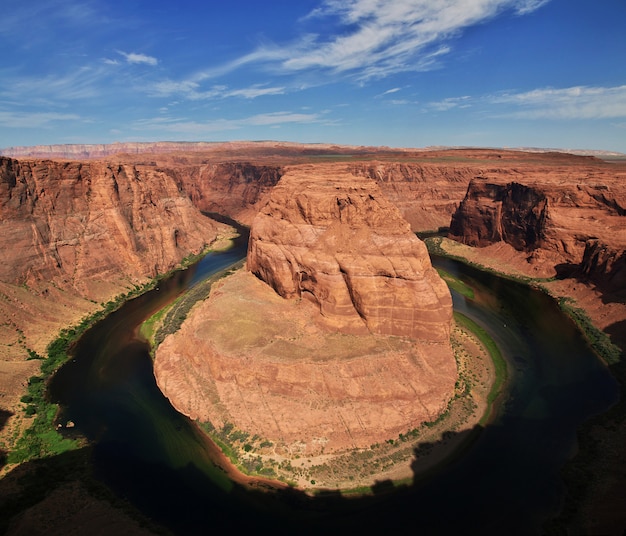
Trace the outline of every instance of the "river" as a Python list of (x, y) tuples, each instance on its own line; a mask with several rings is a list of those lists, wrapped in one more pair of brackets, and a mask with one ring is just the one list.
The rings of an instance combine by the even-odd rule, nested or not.
[[(523, 535), (540, 533), (540, 525), (559, 511), (564, 491), (559, 472), (566, 460), (574, 454), (576, 428), (588, 417), (606, 410), (618, 397), (617, 383), (591, 351), (571, 321), (562, 314), (551, 299), (538, 291), (447, 259), (433, 258), (433, 263), (458, 277), (475, 290), (473, 300), (453, 292), (454, 307), (487, 329), (509, 362), (510, 378), (505, 399), (492, 420), (465, 451), (435, 474), (418, 480), (411, 486), (365, 498), (347, 499), (332, 491), (314, 499), (292, 489), (273, 491), (250, 490), (231, 481), (213, 462), (220, 454), (190, 420), (176, 412), (155, 385), (148, 345), (135, 336), (141, 322), (203, 277), (216, 273), (245, 255), (245, 237), (230, 251), (210, 254), (192, 268), (177, 273), (154, 290), (132, 300), (85, 333), (77, 345), (71, 361), (61, 368), (50, 383), (50, 397), (62, 406), (61, 422), (74, 421), (76, 431), (95, 443), (92, 460), (95, 475), (141, 511), (176, 534), (204, 534), (218, 530), (271, 530), (275, 533), (332, 533), (360, 531), (365, 534), (395, 530), (436, 534), (468, 533)], [(381, 483), (376, 490), (390, 487)]]

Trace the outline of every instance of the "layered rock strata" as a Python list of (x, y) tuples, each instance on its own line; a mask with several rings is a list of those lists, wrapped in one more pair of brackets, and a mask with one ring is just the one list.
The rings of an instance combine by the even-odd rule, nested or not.
[(257, 164), (246, 162), (220, 162), (199, 164), (194, 163), (162, 166), (158, 167), (164, 172), (173, 177), (179, 186), (190, 198), (193, 204), (202, 211), (225, 215), (246, 225), (250, 225), (259, 208), (264, 204), (270, 191), (279, 182), (283, 170), (280, 166)]
[(159, 386), (178, 410), (198, 420), (209, 421), (219, 430), (228, 423), (238, 429), (267, 439), (273, 444), (271, 457), (315, 456), (366, 447), (401, 434), (437, 417), (448, 405), (458, 373), (449, 340), (453, 310), (448, 289), (432, 267), (425, 248), (372, 181), (356, 177), (335, 167), (291, 167), (271, 194), (270, 200), (254, 221), (248, 257), (248, 270), (230, 277), (213, 290), (209, 299), (195, 308), (177, 333), (166, 338), (156, 352), (155, 373)]
[(495, 177), (479, 177), (470, 182), (466, 196), (451, 220), (450, 237), (469, 245), (483, 247), (500, 242), (505, 242), (526, 255), (529, 263), (536, 266), (545, 276), (582, 276), (598, 283), (605, 282), (615, 288), (623, 278), (624, 251), (626, 247), (626, 176), (623, 172), (613, 175), (601, 174), (584, 177), (527, 177), (511, 182)]
[(384, 162), (369, 162), (352, 165), (351, 170), (355, 175), (367, 177), (377, 182), (384, 195), (399, 209), (402, 216), (411, 226), (414, 231), (436, 230), (440, 228), (449, 226), (452, 215), (457, 209), (467, 190), (467, 185), (480, 171), (473, 167), (460, 163), (456, 165), (443, 165), (436, 163), (431, 163), (426, 160), (418, 163)]
[(48, 160), (17, 160), (0, 157), (0, 320), (25, 338), (19, 345), (8, 344), (0, 353), (12, 359), (27, 346), (43, 353), (47, 342), (65, 325), (70, 325), (114, 296), (176, 266), (187, 254), (199, 252), (222, 234), (231, 232), (226, 227), (202, 215), (171, 176), (152, 168), (103, 162), (56, 162)]
[(447, 286), (432, 267), (425, 245), (411, 232), (410, 227), (373, 181), (363, 180), (332, 167), (322, 180), (316, 178), (324, 170), (319, 167), (297, 167), (272, 191), (269, 201), (256, 217), (251, 230), (247, 262), (249, 270), (266, 282), (283, 298), (304, 298), (314, 302), (329, 323), (344, 331), (404, 336), (426, 340), (445, 341), (449, 340), (451, 316), (451, 298)]

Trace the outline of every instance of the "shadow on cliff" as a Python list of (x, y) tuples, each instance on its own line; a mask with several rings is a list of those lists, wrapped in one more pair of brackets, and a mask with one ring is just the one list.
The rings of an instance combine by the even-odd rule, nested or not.
[(591, 277), (584, 273), (583, 267), (579, 264), (563, 263), (555, 266), (556, 278), (561, 280), (566, 279), (573, 279), (582, 284), (590, 286), (600, 293), (603, 304), (612, 303), (626, 303), (626, 269), (619, 267), (612, 272), (602, 276)]
[(612, 324), (606, 327), (604, 331), (608, 334), (610, 338), (612, 343), (618, 346), (622, 351), (622, 361), (626, 352), (626, 320), (623, 320)]
[[(439, 442), (422, 444), (414, 450), (413, 469), (417, 468), (422, 457), (451, 440), (460, 440), (465, 447), (441, 466), (426, 473), (416, 473), (411, 481), (399, 485), (387, 480), (376, 482), (366, 496), (345, 495), (336, 490), (322, 490), (312, 496), (289, 486), (277, 487), (261, 481), (246, 485), (234, 483), (229, 491), (224, 491), (193, 464), (174, 469), (141, 461), (119, 449), (86, 448), (52, 457), (25, 463), (12, 471), (0, 481), (0, 533), (21, 534), (17, 529), (21, 513), (38, 504), (38, 514), (29, 520), (41, 523), (40, 531), (62, 532), (66, 523), (70, 529), (72, 517), (86, 500), (100, 499), (119, 514), (124, 513), (144, 527), (156, 532), (166, 531), (175, 534), (204, 534), (222, 529), (237, 533), (246, 530), (259, 532), (270, 531), (274, 534), (339, 533), (356, 530), (366, 534), (414, 528), (429, 534), (446, 533), (468, 526), (466, 507), (455, 505), (454, 515), (449, 515), (449, 489), (433, 477), (446, 471), (462, 457), (484, 429), (478, 427), (461, 433), (448, 432)], [(472, 517), (487, 516), (490, 506), (486, 504), (478, 512), (473, 511)], [(77, 488), (83, 494), (78, 501), (75, 493)], [(48, 500), (54, 490), (57, 498), (53, 501)], [(94, 519), (94, 529), (103, 519)], [(63, 516), (57, 511), (62, 504)], [(468, 486), (476, 486), (477, 482), (469, 482)]]

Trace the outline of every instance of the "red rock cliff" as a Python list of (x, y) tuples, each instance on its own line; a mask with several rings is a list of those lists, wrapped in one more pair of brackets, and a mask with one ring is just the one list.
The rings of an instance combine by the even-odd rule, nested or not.
[(202, 215), (168, 174), (149, 168), (99, 162), (19, 161), (0, 157), (0, 248), (3, 258), (0, 267), (0, 282), (38, 286), (41, 282), (52, 282), (62, 288), (72, 288), (81, 296), (98, 298), (97, 281), (126, 284), (170, 270), (191, 252), (197, 252), (214, 240), (222, 226)]
[[(492, 177), (477, 178), (471, 181), (464, 199), (451, 220), (450, 237), (469, 245), (481, 247), (501, 241), (508, 243), (518, 250), (527, 253), (529, 261), (543, 266), (547, 275), (559, 273), (571, 276), (579, 267), (587, 277), (600, 281), (607, 276), (614, 277), (610, 272), (622, 272), (619, 268), (626, 242), (626, 186), (620, 173), (611, 174), (609, 169), (602, 171), (589, 171), (581, 169), (579, 173), (587, 175), (576, 177), (574, 167), (567, 175), (539, 176), (530, 175), (515, 182), (509, 182), (502, 178)], [(598, 253), (601, 249), (605, 252), (610, 249), (612, 254)]]
[(326, 318), (340, 330), (405, 336), (438, 341), (449, 339), (452, 310), (450, 294), (446, 285), (432, 267), (425, 245), (414, 235), (395, 207), (383, 196), (375, 182), (354, 176), (341, 167), (300, 166), (291, 168), (271, 193), (269, 201), (254, 220), (251, 231), (248, 256), (248, 268), (285, 298), (306, 298), (315, 303)]
[(367, 177), (377, 182), (382, 192), (400, 211), (403, 218), (408, 221), (414, 231), (435, 230), (441, 227), (448, 227), (452, 216), (465, 194), (469, 181), (478, 173), (475, 168), (458, 164), (452, 164), (447, 166), (426, 162), (418, 164), (386, 162), (368, 162), (352, 166), (351, 170), (355, 175)]
[(205, 212), (215, 212), (229, 217), (247, 225), (251, 223), (260, 206), (266, 201), (268, 193), (280, 179), (282, 172), (281, 167), (243, 162), (226, 162), (224, 163), (185, 164), (174, 167), (164, 167), (163, 171), (175, 178), (181, 189), (187, 193), (196, 207)]
[(115, 162), (61, 162), (35, 159), (21, 160), (0, 157), (0, 377), (0, 391), (6, 395), (3, 407), (11, 408), (19, 399), (27, 378), (38, 369), (36, 361), (26, 361), (29, 348), (44, 356), (48, 344), (62, 328), (76, 324), (107, 301), (158, 274), (170, 270), (191, 253), (198, 253), (218, 237), (232, 234), (229, 229), (203, 215), (171, 174), (152, 166)]

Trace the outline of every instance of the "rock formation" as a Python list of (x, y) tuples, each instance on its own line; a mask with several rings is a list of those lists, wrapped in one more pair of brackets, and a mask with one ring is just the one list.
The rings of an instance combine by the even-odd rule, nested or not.
[(341, 330), (403, 336), (437, 341), (448, 340), (451, 317), (451, 299), (447, 286), (432, 267), (425, 245), (414, 235), (395, 207), (383, 196), (375, 183), (369, 180), (358, 180), (334, 167), (323, 168), (318, 166), (294, 169), (272, 192), (269, 201), (256, 217), (251, 230), (247, 263), (248, 269), (271, 286), (280, 295), (286, 298), (307, 298), (318, 306), (322, 315)]
[(623, 277), (624, 250), (626, 245), (626, 177), (624, 171), (601, 168), (586, 172), (584, 176), (572, 176), (571, 171), (561, 174), (554, 171), (549, 175), (529, 176), (510, 182), (501, 177), (480, 177), (471, 181), (465, 197), (451, 221), (450, 236), (469, 245), (482, 247), (502, 241), (527, 254), (528, 261), (542, 270), (544, 275), (583, 276), (596, 282), (605, 281), (614, 287)]
[(426, 250), (372, 180), (355, 177), (336, 165), (290, 167), (253, 223), (247, 263), (251, 272), (238, 272), (213, 290), (209, 299), (195, 308), (177, 333), (166, 338), (156, 352), (155, 373), (160, 388), (178, 410), (194, 418), (210, 422), (219, 430), (229, 422), (236, 428), (267, 439), (274, 443), (274, 453), (288, 458), (335, 453), (393, 439), (442, 413), (453, 393), (457, 372), (449, 339), (452, 319), (451, 297), (446, 286), (431, 266)]
[(265, 202), (270, 190), (277, 184), (282, 174), (281, 166), (257, 164), (246, 162), (226, 162), (224, 163), (186, 164), (170, 165), (159, 167), (163, 172), (173, 177), (179, 186), (190, 198), (195, 206), (205, 212), (216, 213), (227, 216), (249, 226), (261, 205)]
[(376, 161), (352, 165), (351, 170), (355, 175), (368, 177), (377, 182), (384, 195), (399, 209), (402, 216), (411, 226), (414, 231), (428, 231), (449, 226), (451, 217), (466, 193), (468, 182), (481, 171), (464, 164), (450, 165), (443, 165), (439, 163), (432, 163), (425, 159), (420, 164)]
[(99, 162), (82, 163), (78, 162), (22, 161), (0, 158), (0, 205), (2, 209), (0, 249), (5, 257), (0, 265), (0, 281), (31, 285), (43, 281), (53, 281), (62, 288), (74, 287), (87, 297), (95, 296), (89, 284), (94, 278), (104, 281), (136, 281), (140, 278), (151, 277), (171, 269), (189, 253), (199, 251), (215, 239), (221, 225), (201, 215), (168, 175), (153, 169)]
[(100, 304), (156, 275), (170, 270), (191, 253), (198, 253), (220, 235), (230, 234), (228, 228), (202, 215), (170, 176), (153, 168), (102, 162), (57, 162), (46, 160), (19, 160), (0, 158), (0, 311), (2, 326), (15, 334), (1, 341), (0, 358), (24, 360), (26, 346), (44, 354), (47, 342), (63, 327), (74, 324)]

